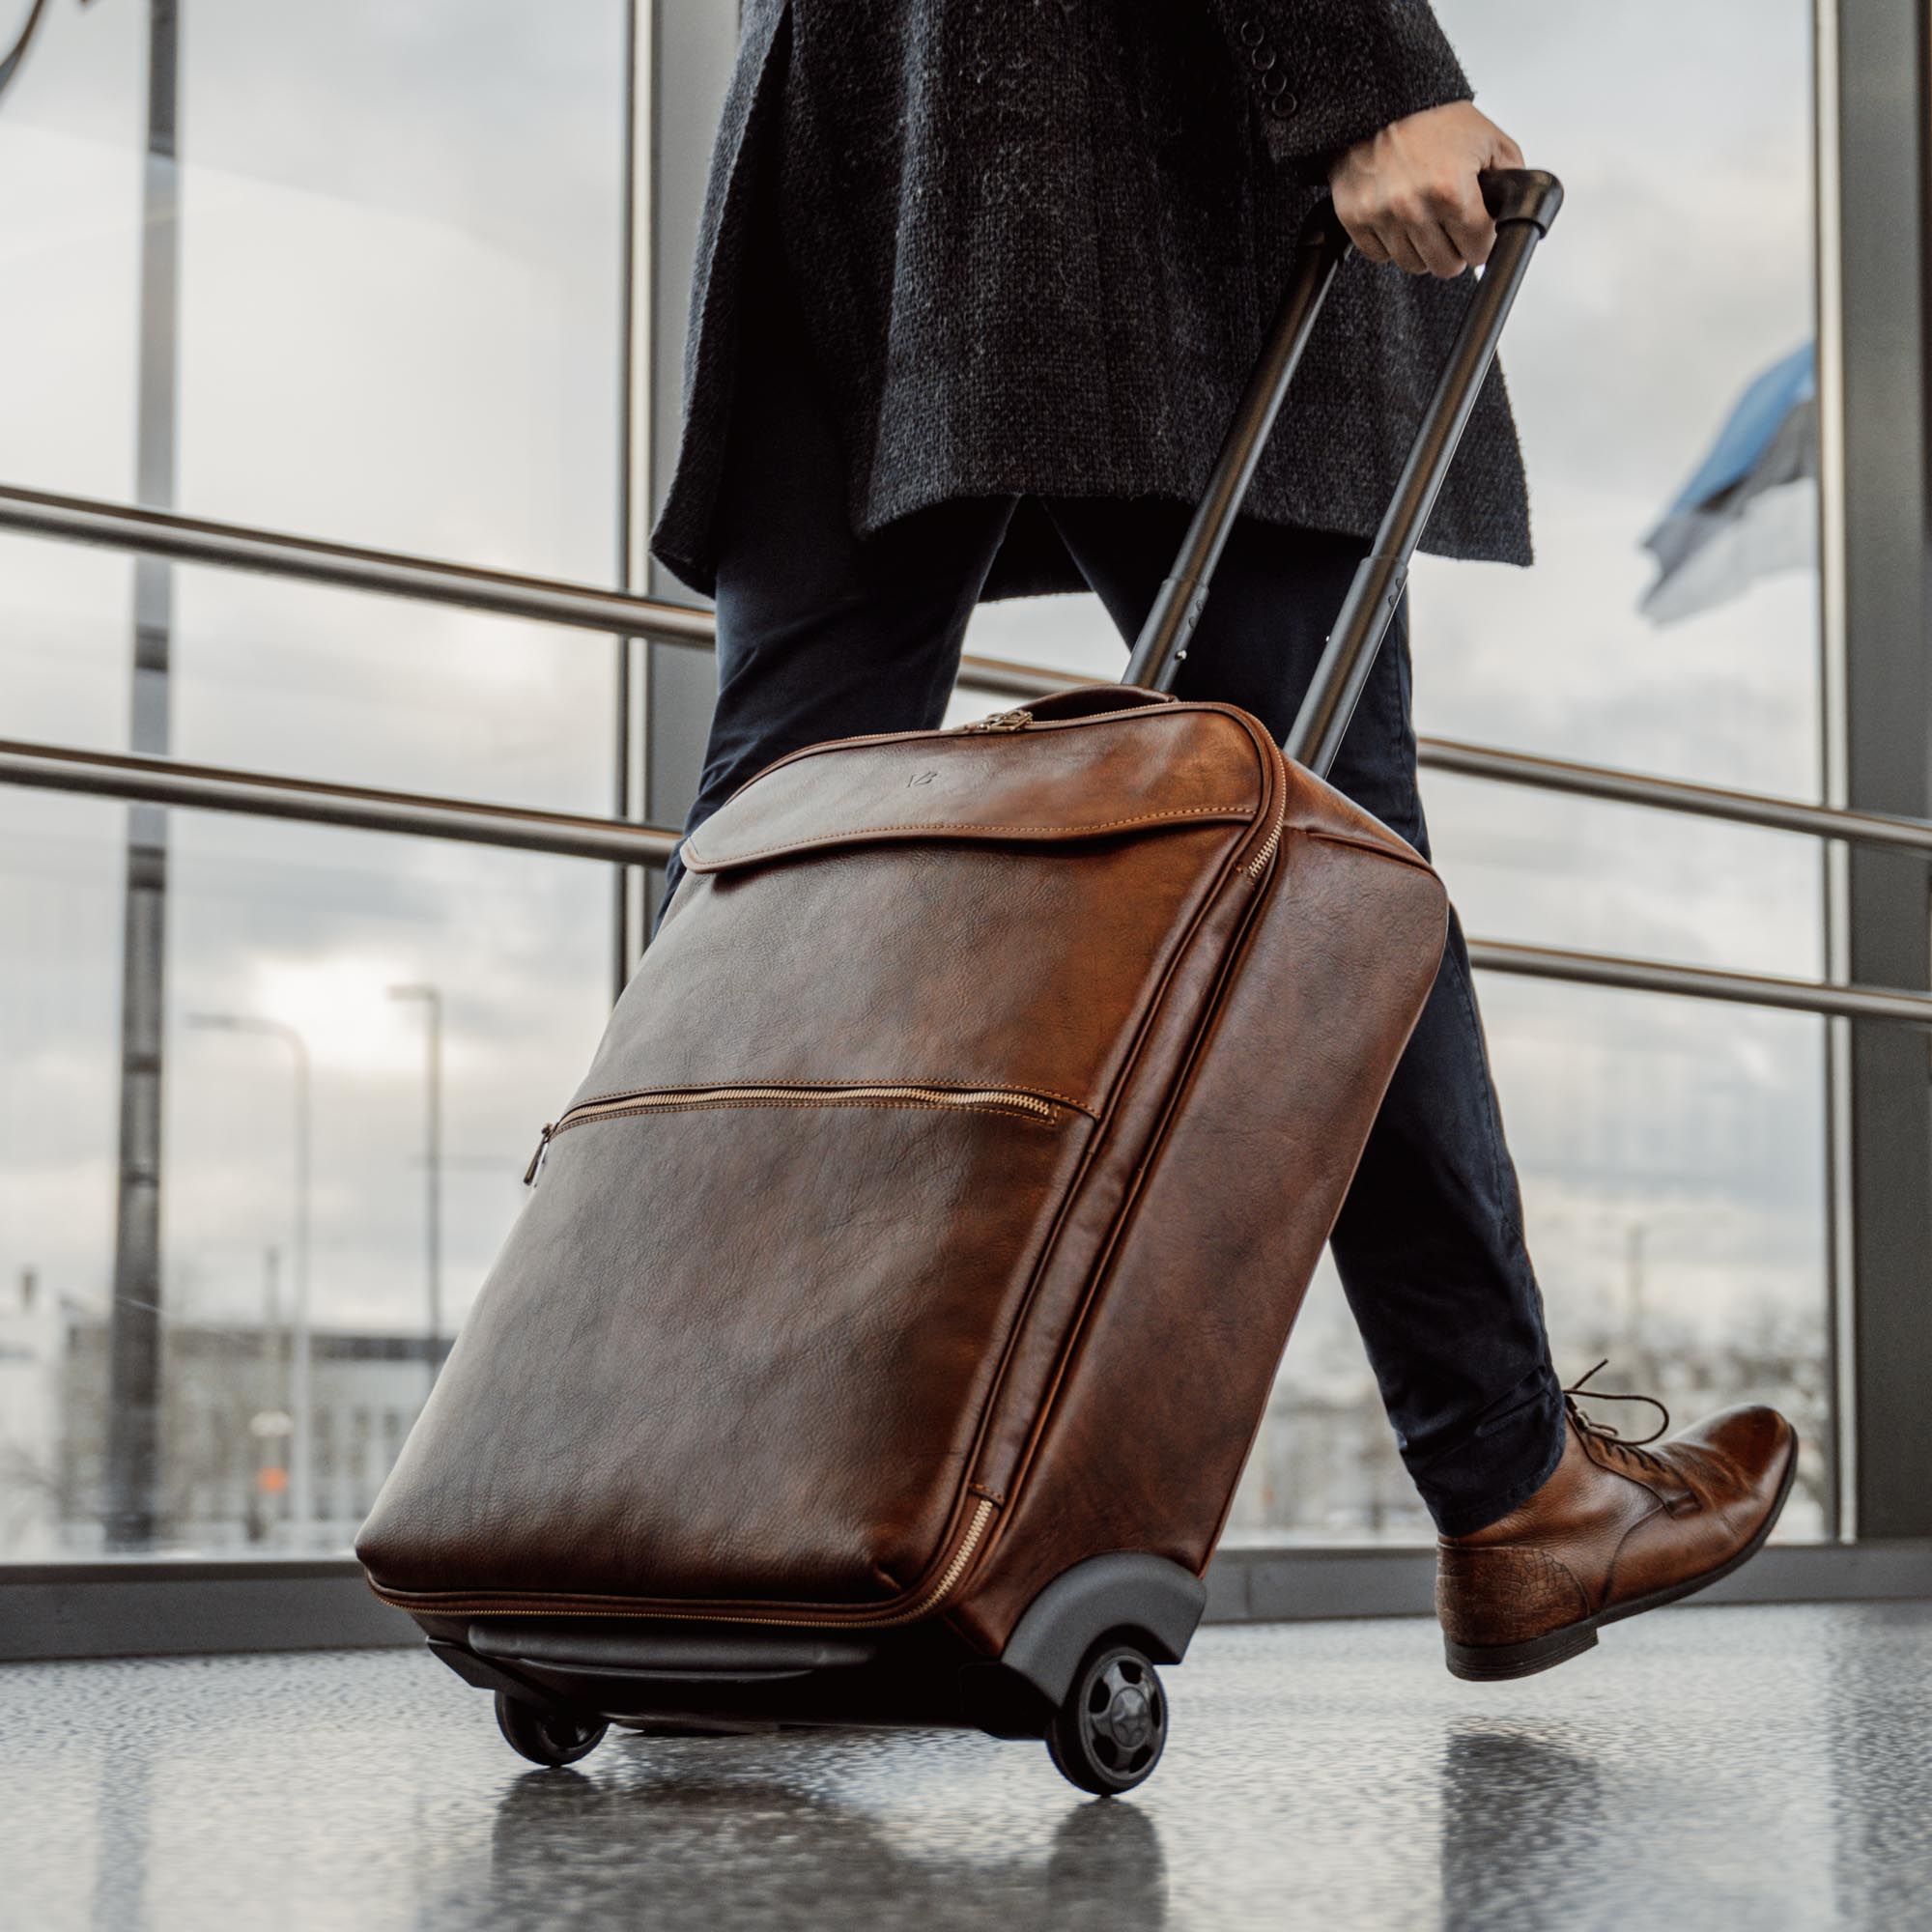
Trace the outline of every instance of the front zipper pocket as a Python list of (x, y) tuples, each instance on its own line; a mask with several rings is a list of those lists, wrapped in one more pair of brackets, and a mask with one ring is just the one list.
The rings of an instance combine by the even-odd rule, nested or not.
[(668, 1112), (731, 1107), (895, 1107), (996, 1113), (1052, 1125), (1065, 1115), (1087, 1112), (1065, 1098), (1016, 1088), (935, 1086), (905, 1083), (792, 1083), (759, 1085), (731, 1083), (695, 1087), (642, 1089), (599, 1096), (572, 1107), (554, 1122), (547, 1123), (524, 1178), (526, 1186), (535, 1184), (554, 1139), (565, 1131), (593, 1122)]

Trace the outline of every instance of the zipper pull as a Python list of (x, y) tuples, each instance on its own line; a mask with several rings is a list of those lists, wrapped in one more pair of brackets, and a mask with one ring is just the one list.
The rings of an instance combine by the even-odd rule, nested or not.
[(524, 1184), (527, 1187), (535, 1185), (554, 1132), (554, 1123), (545, 1123), (542, 1128), (539, 1143), (524, 1177)]
[(1034, 723), (1033, 713), (1025, 709), (1015, 709), (994, 714), (984, 719), (970, 723), (959, 728), (965, 733), (1008, 732), (1025, 729)]

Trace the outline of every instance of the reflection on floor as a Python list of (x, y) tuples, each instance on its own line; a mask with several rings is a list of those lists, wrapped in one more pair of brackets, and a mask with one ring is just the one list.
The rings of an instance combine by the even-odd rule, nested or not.
[(415, 1652), (0, 1668), (0, 1924), (24, 1928), (256, 1928), (838, 1927), (838, 1932), (1265, 1927), (1697, 1928), (1932, 1924), (1932, 1605), (1677, 1610), (1609, 1631), (1595, 1654), (1525, 1685), (1476, 1689), (1445, 1676), (1432, 1626), (1411, 1622), (1209, 1629), (1171, 1682), (1176, 1734), (1162, 1769), (1131, 1801), (1080, 1803), (1037, 1747), (948, 1734), (839, 1734), (669, 1744), (616, 1735), (578, 1770), (536, 1772), (500, 1745), (485, 1698)]

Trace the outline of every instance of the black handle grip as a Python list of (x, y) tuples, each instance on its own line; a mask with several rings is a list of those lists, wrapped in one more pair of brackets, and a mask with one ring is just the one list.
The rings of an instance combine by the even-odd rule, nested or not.
[(1562, 206), (1564, 195), (1563, 185), (1555, 176), (1544, 170), (1520, 169), (1513, 170), (1485, 170), (1478, 177), (1487, 209), (1497, 225), (1514, 221), (1531, 221), (1546, 236)]
[[(1485, 202), (1497, 225), (1496, 241), (1372, 550), (1353, 582), (1287, 746), (1290, 754), (1321, 774), (1329, 768), (1403, 590), (1410, 559), (1456, 448), (1534, 248), (1554, 220), (1563, 199), (1562, 185), (1548, 172), (1523, 169), (1485, 171), (1479, 179)], [(1287, 291), (1177, 560), (1136, 639), (1123, 682), (1150, 690), (1170, 691), (1207, 598), (1211, 576), (1338, 266), (1350, 246), (1330, 201), (1323, 199), (1304, 223)]]

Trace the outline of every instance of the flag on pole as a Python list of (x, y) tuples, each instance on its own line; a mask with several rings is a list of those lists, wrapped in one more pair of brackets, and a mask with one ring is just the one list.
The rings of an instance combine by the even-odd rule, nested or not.
[(1783, 570), (1815, 565), (1817, 542), (1818, 419), (1814, 344), (1806, 343), (1759, 375), (1746, 389), (1697, 469), (1642, 543), (1658, 561), (1658, 575), (1640, 600), (1641, 612), (1660, 627), (1715, 608), (1761, 579)]

